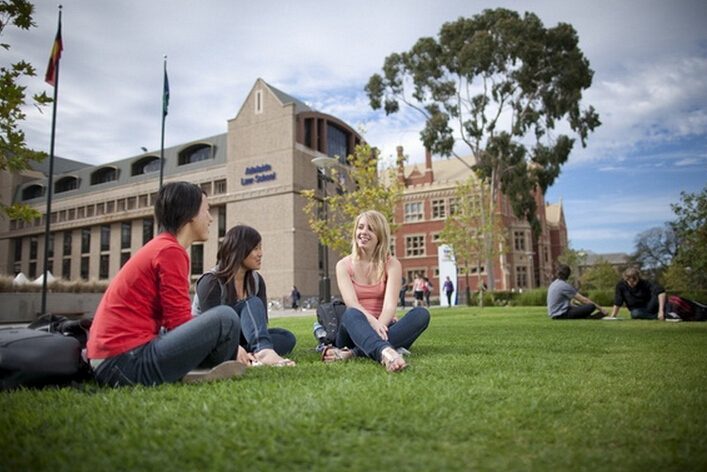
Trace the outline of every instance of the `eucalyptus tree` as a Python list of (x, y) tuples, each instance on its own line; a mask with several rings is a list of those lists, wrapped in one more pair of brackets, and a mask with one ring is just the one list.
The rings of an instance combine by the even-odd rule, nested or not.
[[(567, 160), (576, 141), (566, 133), (576, 134), (584, 147), (590, 132), (601, 124), (594, 107), (582, 105), (582, 93), (591, 86), (593, 75), (589, 62), (579, 47), (578, 34), (570, 24), (562, 23), (547, 29), (534, 13), (526, 13), (522, 18), (517, 12), (500, 8), (444, 24), (437, 38), (423, 37), (407, 52), (390, 54), (385, 60), (381, 74), (373, 74), (365, 88), (372, 108), (385, 110), (386, 114), (398, 113), (402, 104), (420, 112), (426, 121), (420, 136), (424, 146), (434, 154), (461, 159), (490, 183), (494, 203), (498, 202), (501, 192), (508, 197), (515, 216), (527, 219), (537, 236), (540, 227), (537, 217), (536, 190), (544, 193), (560, 173), (561, 167)], [(472, 154), (471, 162), (460, 156), (458, 142)]]

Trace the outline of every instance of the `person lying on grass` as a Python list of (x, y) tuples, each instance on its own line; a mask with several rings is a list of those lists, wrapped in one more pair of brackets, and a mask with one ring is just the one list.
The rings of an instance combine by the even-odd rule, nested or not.
[(402, 267), (398, 259), (388, 254), (390, 231), (386, 218), (379, 212), (370, 210), (361, 214), (356, 218), (352, 236), (352, 253), (340, 260), (336, 266), (337, 283), (343, 300), (347, 307), (341, 318), (341, 326), (334, 345), (323, 350), (322, 357), (324, 363), (364, 356), (382, 363), (388, 372), (400, 371), (408, 365), (397, 349), (408, 349), (427, 327), (430, 319), (429, 311), (424, 307), (415, 307), (399, 320), (396, 319), (396, 309), (402, 277)]
[(196, 294), (193, 314), (197, 315), (202, 312), (223, 304), (233, 307), (240, 318), (242, 327), (240, 344), (237, 359), (249, 365), (295, 366), (292, 360), (281, 357), (291, 352), (296, 344), (296, 338), (290, 331), (280, 328), (268, 328), (267, 300), (266, 287), (263, 277), (257, 272), (261, 267), (263, 253), (261, 234), (250, 226), (236, 225), (227, 232), (218, 251), (216, 265), (214, 269), (203, 274), (196, 283)]
[[(172, 182), (164, 185), (157, 194), (154, 211), (161, 232), (132, 256), (119, 271), (102, 297), (91, 325), (87, 351), (96, 381), (100, 384), (110, 386), (134, 385), (139, 384), (150, 386), (179, 380), (198, 381), (231, 378), (243, 374), (246, 365), (234, 360), (240, 335), (240, 320), (233, 308), (226, 306), (215, 307), (196, 319), (192, 317), (189, 290), (189, 257), (186, 250), (193, 242), (207, 240), (212, 219), (206, 195), (199, 186), (185, 182)], [(206, 368), (201, 371), (192, 371), (198, 367)]]
[[(609, 315), (608, 311), (588, 298), (580, 294), (577, 289), (567, 282), (571, 272), (570, 267), (564, 264), (558, 266), (557, 277), (548, 288), (547, 297), (548, 316), (554, 320), (565, 319), (597, 318)], [(580, 305), (572, 305), (572, 301), (577, 301)]]

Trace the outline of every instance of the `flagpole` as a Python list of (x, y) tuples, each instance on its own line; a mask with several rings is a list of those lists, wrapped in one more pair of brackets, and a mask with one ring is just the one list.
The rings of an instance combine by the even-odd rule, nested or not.
[[(51, 210), (53, 183), (55, 136), (58, 92), (59, 88), (59, 63), (58, 56), (54, 57), (57, 52), (60, 56), (61, 48), (61, 27), (62, 5), (58, 5), (58, 32), (52, 49), (53, 57), (49, 59), (54, 62), (54, 72), (53, 81), (54, 89), (50, 147), (49, 164), (49, 171), (47, 189), (47, 197), (45, 219), (43, 274), (43, 278), (41, 304), (41, 314), (47, 314), (47, 287), (48, 283), (47, 279), (48, 271)], [(58, 44), (59, 50), (55, 51)]]
[(161, 132), (160, 163), (159, 186), (161, 188), (163, 184), (164, 166), (164, 147), (165, 125), (166, 117), (168, 112), (169, 92), (166, 64), (167, 66), (167, 57), (165, 54), (164, 59), (164, 68), (163, 91), (162, 121)]

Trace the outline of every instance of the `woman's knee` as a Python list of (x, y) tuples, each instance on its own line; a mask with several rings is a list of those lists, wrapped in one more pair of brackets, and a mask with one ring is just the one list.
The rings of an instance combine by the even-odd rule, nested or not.
[(422, 306), (418, 306), (410, 310), (405, 316), (406, 317), (410, 316), (413, 321), (417, 324), (424, 328), (428, 327), (430, 320), (430, 313), (428, 309)]

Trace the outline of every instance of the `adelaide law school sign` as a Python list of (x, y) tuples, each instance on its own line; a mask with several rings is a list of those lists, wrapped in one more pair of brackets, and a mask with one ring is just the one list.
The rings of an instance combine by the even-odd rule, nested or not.
[(261, 165), (246, 167), (245, 171), (246, 177), (241, 177), (241, 184), (243, 186), (275, 180), (276, 178), (276, 173), (272, 171), (271, 165), (267, 164)]

